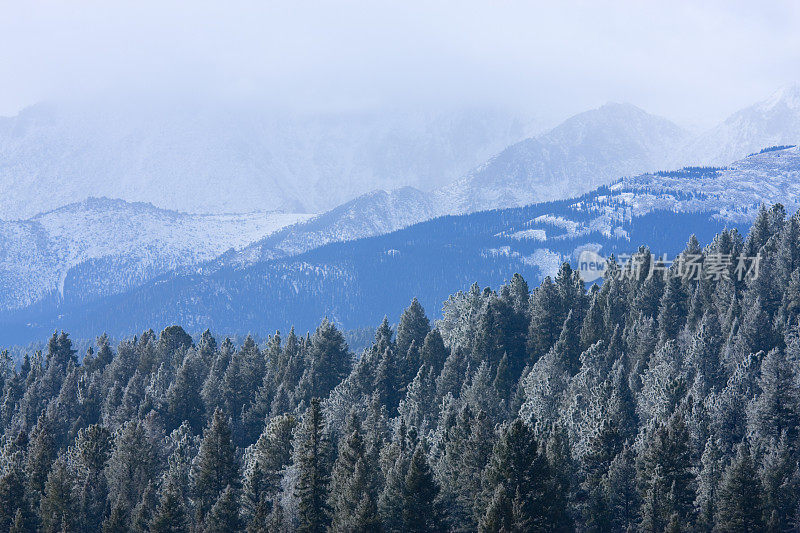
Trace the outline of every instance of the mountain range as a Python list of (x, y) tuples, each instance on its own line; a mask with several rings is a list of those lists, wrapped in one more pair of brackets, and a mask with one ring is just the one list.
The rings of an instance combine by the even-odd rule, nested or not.
[[(688, 226), (704, 244), (725, 227), (746, 231), (762, 204), (782, 203), (790, 214), (800, 208), (800, 149), (793, 147), (765, 151), (740, 160), (726, 168), (694, 167), (624, 178), (576, 198), (540, 203), (523, 207), (439, 217), (386, 234), (324, 245), (299, 254), (258, 260), (249, 263), (218, 261), (196, 270), (166, 273), (132, 290), (86, 302), (62, 301), (58, 306), (38, 305), (2, 315), (0, 326), (4, 342), (24, 342), (60, 327), (80, 336), (101, 330), (114, 335), (129, 335), (142, 328), (180, 323), (197, 330), (209, 327), (219, 334), (269, 331), (294, 325), (301, 330), (313, 328), (325, 315), (348, 329), (376, 324), (387, 305), (400, 307), (416, 296), (435, 318), (447, 296), (474, 283), (496, 287), (518, 272), (535, 285), (545, 275), (554, 275), (562, 261), (574, 261), (581, 250), (590, 248), (604, 255), (632, 253), (646, 242), (655, 253), (673, 257), (683, 249), (688, 238)], [(295, 231), (287, 227), (276, 234)]]
[[(33, 210), (39, 204), (115, 190), (127, 199), (89, 198), (24, 218), (0, 221), (0, 319), (19, 325), (20, 316), (35, 317), (31, 323), (58, 324), (53, 318), (68, 309), (106, 305), (112, 298), (125, 298), (173, 276), (199, 276), (203, 281), (264, 268), (266, 277), (284, 268), (278, 286), (290, 279), (297, 292), (322, 283), (319, 274), (353, 280), (353, 268), (318, 260), (309, 272), (301, 257), (366, 245), (373, 239), (441, 216), (429, 227), (443, 235), (459, 235), (489, 213), (466, 218), (449, 216), (494, 209), (505, 224), (493, 223), (503, 243), (486, 247), (498, 275), (514, 265), (539, 275), (569, 256), (596, 233), (627, 247), (635, 229), (612, 221), (651, 216), (653, 212), (712, 213), (715, 223), (748, 224), (760, 202), (793, 202), (798, 193), (795, 149), (771, 151), (731, 162), (772, 143), (791, 144), (797, 137), (800, 88), (789, 87), (738, 113), (699, 137), (629, 104), (609, 104), (575, 116), (548, 132), (514, 142), (522, 127), (507, 115), (493, 114), (419, 116), (382, 123), (378, 116), (275, 119), (232, 114), (199, 115), (190, 121), (184, 108), (166, 110), (163, 118), (147, 112), (131, 127), (129, 113), (103, 114), (35, 107), (11, 119), (0, 119), (0, 184), (6, 214)], [(587, 193), (595, 199), (607, 184), (618, 202), (612, 211), (603, 201), (593, 205), (594, 218), (573, 219), (573, 209), (551, 213), (541, 207)], [(682, 161), (722, 162), (720, 168), (664, 172)], [(294, 207), (287, 211), (257, 210), (240, 215), (218, 211), (242, 205)], [(374, 182), (366, 175), (393, 167), (379, 184), (387, 187), (356, 195)], [(520, 222), (509, 208), (532, 205), (538, 215)], [(362, 179), (351, 183), (336, 171), (357, 168)], [(186, 206), (218, 212), (200, 215), (161, 206)], [(702, 191), (688, 200), (663, 192), (674, 190)], [(370, 252), (384, 262), (400, 247)], [(474, 157), (492, 149), (497, 153), (476, 167)], [(412, 132), (426, 131), (435, 141), (429, 146)], [(425, 287), (432, 294), (448, 294), (454, 287)], [(536, 245), (529, 254), (515, 250), (521, 241)], [(181, 315), (184, 323), (200, 325), (202, 319)], [(129, 200), (158, 196), (157, 204)], [(311, 213), (327, 203), (335, 206), (318, 214)], [(480, 270), (469, 269), (469, 275), (482, 280)], [(470, 250), (466, 260), (472, 264), (476, 250)], [(323, 304), (308, 299), (309, 310)], [(116, 181), (101, 177), (109, 174), (123, 177)], [(298, 179), (292, 192), (284, 185)], [(618, 200), (632, 195), (630, 206)], [(287, 172), (275, 173), (278, 163)]]

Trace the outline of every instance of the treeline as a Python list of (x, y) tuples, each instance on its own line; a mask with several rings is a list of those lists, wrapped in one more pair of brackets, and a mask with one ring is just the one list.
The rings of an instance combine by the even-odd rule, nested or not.
[(780, 205), (762, 210), (746, 239), (735, 230), (722, 231), (704, 250), (692, 237), (683, 257), (761, 256), (759, 275), (738, 279), (735, 261), (714, 276), (681, 276), (685, 263), (676, 260), (665, 275), (647, 276), (655, 257), (644, 247), (636, 255), (637, 270), (611, 260), (603, 283), (588, 290), (568, 264), (532, 291), (519, 275), (496, 291), (476, 286), (447, 300), (442, 319), (432, 326), (416, 299), (402, 314), (394, 332), (386, 318), (375, 333), (373, 344), (359, 355), (351, 353), (340, 330), (326, 320), (311, 334), (274, 334), (261, 347), (249, 337), (239, 346), (206, 332), (194, 340), (176, 325), (156, 335), (152, 330), (112, 347), (105, 336), (80, 361), (66, 333), (53, 334), (46, 351), (26, 356), (17, 370), (7, 360), (1, 377), (0, 531), (521, 531), (788, 531), (800, 527), (800, 328), (800, 216), (789, 217)]

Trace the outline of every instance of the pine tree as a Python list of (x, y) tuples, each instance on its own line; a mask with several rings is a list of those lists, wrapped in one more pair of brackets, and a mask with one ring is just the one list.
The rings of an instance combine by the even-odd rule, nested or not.
[(157, 493), (157, 489), (154, 483), (150, 481), (143, 492), (140, 499), (133, 508), (131, 514), (131, 523), (133, 530), (139, 533), (145, 533), (149, 531), (150, 524), (156, 512), (159, 501)]
[(300, 396), (308, 401), (314, 397), (321, 398), (326, 397), (335, 386), (346, 377), (351, 368), (352, 358), (342, 333), (326, 318), (317, 329), (311, 339), (311, 345), (307, 357), (305, 370), (299, 384)]
[(786, 531), (791, 529), (797, 512), (797, 503), (800, 496), (800, 477), (791, 441), (784, 434), (780, 439), (771, 441), (763, 454), (761, 472), (764, 490), (764, 516), (767, 521), (767, 528), (771, 531)]
[(622, 451), (624, 440), (620, 433), (618, 428), (607, 419), (603, 423), (598, 432), (589, 442), (588, 450), (583, 459), (583, 481), (581, 485), (581, 492), (585, 500), (583, 512), (583, 520), (589, 531), (603, 531), (611, 529), (612, 514), (607, 484), (603, 482), (607, 479), (610, 466), (615, 457)]
[(205, 522), (205, 530), (220, 533), (236, 533), (242, 530), (242, 525), (239, 508), (238, 495), (236, 490), (232, 486), (228, 485), (223, 491), (209, 512)]
[(44, 495), (42, 499), (40, 512), (42, 524), (42, 530), (46, 532), (57, 532), (65, 529), (69, 531), (76, 530), (78, 525), (75, 520), (77, 513), (77, 505), (72, 492), (74, 478), (63, 459), (59, 459), (55, 462), (46, 482)]
[(535, 289), (532, 294), (530, 308), (531, 321), (529, 325), (527, 347), (530, 360), (534, 362), (547, 352), (557, 341), (563, 325), (562, 304), (558, 289), (549, 277), (546, 277), (539, 288)]
[(695, 505), (698, 512), (697, 528), (702, 531), (712, 531), (715, 522), (719, 500), (718, 492), (723, 472), (722, 453), (718, 444), (714, 438), (708, 438), (701, 459), (701, 468), (698, 475), (698, 483), (697, 498)]
[(170, 356), (181, 348), (187, 349), (193, 346), (193, 341), (190, 335), (188, 335), (182, 327), (175, 325), (166, 328), (160, 333), (159, 340), (159, 347), (166, 356)]
[(332, 515), (331, 530), (336, 531), (368, 531), (369, 525), (363, 522), (367, 520), (375, 527), (377, 519), (377, 511), (375, 493), (376, 489), (372, 471), (358, 418), (352, 414), (345, 435), (339, 449), (339, 453), (333, 467), (328, 504)]
[(693, 524), (694, 502), (696, 498), (694, 474), (691, 467), (692, 463), (689, 442), (690, 436), (686, 426), (683, 412), (679, 409), (668, 421), (655, 429), (647, 448), (641, 455), (639, 467), (643, 501), (642, 520), (648, 530), (658, 530), (667, 526), (673, 513), (677, 513), (682, 524)]
[(770, 439), (779, 440), (783, 434), (792, 442), (798, 434), (800, 423), (800, 390), (797, 385), (795, 371), (787, 359), (785, 350), (773, 349), (764, 358), (761, 363), (761, 370), (758, 382), (761, 393), (750, 410), (749, 425), (766, 443)]
[(313, 398), (309, 407), (304, 414), (294, 441), (294, 465), (297, 470), (297, 480), (294, 494), (298, 501), (299, 521), (299, 531), (312, 533), (325, 531), (329, 523), (329, 509), (327, 503), (327, 495), (329, 479), (329, 452), (327, 439), (324, 433), (324, 424), (319, 399)]
[(607, 476), (603, 479), (607, 496), (611, 530), (618, 531), (629, 531), (633, 529), (639, 518), (638, 512), (640, 505), (640, 501), (636, 483), (636, 473), (634, 461), (634, 455), (630, 447), (626, 445), (623, 449), (610, 463)]
[(39, 504), (51, 466), (57, 455), (56, 445), (51, 424), (43, 412), (39, 417), (31, 436), (26, 458), (25, 475), (27, 484), (26, 492), (31, 502), (32, 507), (37, 508)]
[(433, 532), (445, 530), (443, 516), (438, 502), (439, 488), (428, 463), (425, 451), (421, 443), (416, 449), (411, 459), (408, 471), (406, 475), (403, 497), (403, 530), (410, 532)]
[(448, 355), (448, 352), (444, 344), (441, 334), (438, 329), (434, 328), (425, 337), (420, 354), (421, 362), (428, 365), (438, 375), (443, 367)]
[(103, 533), (129, 533), (131, 529), (129, 521), (129, 513), (126, 505), (120, 498), (112, 505), (110, 514), (103, 523)]
[(150, 525), (150, 530), (154, 533), (181, 533), (190, 531), (190, 525), (179, 488), (174, 483), (169, 482), (163, 490), (159, 502), (158, 507)]
[(17, 521), (19, 516), (22, 524), (27, 526), (32, 524), (33, 517), (28, 505), (25, 492), (25, 482), (24, 473), (21, 468), (15, 461), (10, 460), (0, 477), (0, 530), (5, 531), (10, 530)]
[(392, 442), (384, 448), (381, 454), (382, 476), (384, 480), (383, 489), (378, 500), (378, 508), (384, 530), (392, 532), (403, 530), (403, 506), (405, 490), (405, 478), (409, 467), (412, 450), (412, 444), (404, 421), (401, 417), (399, 425), (392, 436)]
[(658, 323), (659, 331), (662, 341), (666, 341), (671, 339), (675, 339), (677, 335), (686, 322), (688, 315), (688, 297), (685, 286), (682, 279), (676, 275), (670, 275), (667, 280), (665, 290), (661, 299), (658, 316)]
[(422, 306), (415, 297), (407, 309), (402, 313), (397, 329), (396, 342), (396, 347), (397, 353), (404, 357), (414, 341), (418, 346), (423, 346), (425, 338), (431, 330), (429, 321)]
[(753, 464), (748, 447), (744, 444), (740, 444), (737, 449), (736, 456), (725, 472), (719, 491), (719, 507), (716, 524), (714, 531), (737, 532), (762, 531), (765, 526), (763, 514), (762, 485)]
[(202, 522), (211, 508), (219, 498), (221, 493), (229, 486), (237, 487), (239, 475), (231, 433), (228, 420), (221, 410), (217, 409), (214, 413), (212, 420), (204, 433), (200, 448), (191, 473), (192, 495), (195, 499), (199, 521)]
[(272, 511), (270, 515), (264, 531), (272, 533), (277, 533), (290, 530), (290, 526), (289, 524), (283, 508), (280, 502), (277, 501), (272, 504)]
[(144, 423), (135, 420), (126, 423), (115, 433), (112, 454), (106, 465), (105, 471), (108, 482), (110, 502), (124, 502), (129, 512), (139, 502), (144, 491), (150, 481), (155, 477), (159, 468), (158, 461), (158, 452), (146, 433)]
[(521, 531), (547, 531), (552, 524), (562, 523), (565, 510), (554, 505), (554, 501), (549, 495), (554, 486), (554, 480), (545, 455), (540, 451), (533, 430), (519, 419), (505, 426), (495, 448), (486, 472), (487, 489), (493, 495), (499, 485), (503, 485), (510, 498), (513, 493), (512, 504), (515, 528)]
[(481, 518), (478, 529), (479, 533), (508, 533), (516, 531), (514, 520), (514, 510), (510, 499), (503, 484), (499, 484), (494, 493), (485, 513)]
[(291, 462), (293, 432), (297, 425), (297, 420), (291, 415), (285, 414), (272, 419), (250, 451), (251, 455), (244, 474), (244, 506), (247, 513), (254, 515), (261, 508), (262, 518), (266, 519), (270, 511), (269, 504), (280, 490), (284, 468)]
[(77, 469), (77, 477), (75, 483), (78, 494), (79, 519), (82, 529), (86, 531), (97, 531), (101, 528), (106, 509), (106, 502), (108, 495), (108, 489), (104, 470), (111, 453), (111, 435), (107, 429), (98, 425), (91, 425), (79, 431), (72, 453), (73, 468)]
[(199, 434), (203, 428), (205, 415), (204, 405), (201, 394), (202, 386), (208, 372), (205, 360), (201, 354), (194, 350), (190, 350), (184, 358), (176, 376), (167, 393), (167, 405), (172, 428), (176, 428), (187, 421), (195, 434)]

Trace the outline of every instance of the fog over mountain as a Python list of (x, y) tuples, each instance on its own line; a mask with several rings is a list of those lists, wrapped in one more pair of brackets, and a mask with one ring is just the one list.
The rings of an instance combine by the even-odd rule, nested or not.
[(109, 100), (96, 103), (37, 105), (12, 117), (0, 118), (0, 218), (17, 220), (95, 195), (150, 203), (161, 208), (197, 213), (245, 212), (255, 210), (319, 213), (371, 191), (409, 186), (429, 190), (458, 178), (506, 146), (530, 133), (522, 116), (490, 108), (368, 110), (331, 113), (304, 113), (264, 109), (258, 106), (221, 104), (212, 102), (136, 101)]
[(610, 104), (576, 115), (555, 128), (539, 136), (526, 139), (510, 146), (463, 178), (439, 190), (440, 201), (449, 212), (458, 213), (517, 206), (575, 196), (620, 177), (666, 168), (675, 151), (690, 138), (688, 133), (668, 120), (651, 115), (632, 104)]
[(717, 126), (695, 138), (680, 156), (683, 163), (724, 165), (768, 146), (795, 144), (800, 143), (800, 84), (795, 83), (778, 89), (767, 98), (733, 114)]

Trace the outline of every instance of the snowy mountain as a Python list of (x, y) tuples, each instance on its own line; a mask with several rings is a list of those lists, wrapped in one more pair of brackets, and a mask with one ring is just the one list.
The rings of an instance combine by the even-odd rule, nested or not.
[(758, 151), (767, 146), (795, 144), (800, 143), (800, 83), (779, 89), (768, 98), (733, 114), (719, 125), (697, 137), (686, 147), (680, 158), (682, 164), (724, 165)]
[[(115, 335), (129, 335), (141, 329), (179, 323), (198, 331), (208, 327), (218, 334), (263, 333), (295, 325), (301, 330), (314, 327), (324, 315), (349, 328), (378, 324), (388, 304), (399, 308), (416, 296), (434, 318), (447, 296), (474, 283), (496, 287), (517, 272), (534, 284), (545, 275), (553, 274), (562, 260), (574, 260), (580, 251), (589, 247), (605, 255), (631, 253), (646, 243), (655, 253), (673, 256), (683, 249), (691, 231), (704, 244), (726, 226), (746, 230), (756, 215), (759, 204), (780, 201), (790, 214), (800, 207), (800, 150), (795, 147), (752, 155), (726, 168), (688, 168), (625, 178), (576, 198), (457, 216), (439, 217), (388, 234), (324, 245), (299, 254), (260, 260), (257, 253), (247, 257), (253, 261), (229, 262), (183, 272), (170, 272), (128, 292), (85, 303), (64, 301), (0, 314), (0, 342), (24, 342), (61, 327), (78, 337), (104, 330)], [(308, 233), (296, 229), (313, 224), (313, 220), (275, 233), (276, 243), (303, 242)], [(274, 250), (275, 243), (255, 250)]]
[[(687, 167), (677, 171), (665, 171), (624, 178), (609, 186), (603, 187), (553, 212), (546, 213), (506, 230), (503, 234), (518, 241), (536, 241), (544, 248), (571, 256), (590, 243), (593, 235), (605, 238), (631, 241), (630, 232), (642, 230), (633, 222), (656, 213), (669, 213), (681, 216), (704, 214), (711, 217), (712, 225), (749, 226), (755, 218), (761, 205), (781, 203), (790, 214), (800, 209), (800, 150), (797, 146), (780, 149), (769, 149), (736, 162), (727, 167)], [(672, 231), (668, 228), (653, 228), (654, 231)], [(561, 245), (570, 242), (566, 249)]]
[(23, 219), (91, 196), (148, 202), (160, 208), (196, 213), (242, 212), (272, 210), (289, 212), (320, 213), (375, 189), (393, 189), (409, 185), (427, 191), (458, 178), (512, 142), (525, 137), (524, 125), (508, 113), (480, 108), (435, 111), (403, 109), (331, 113), (294, 113), (207, 103), (106, 101), (76, 104), (36, 105), (12, 117), (0, 117), (0, 219)]
[(240, 267), (260, 261), (299, 254), (333, 242), (346, 241), (385, 234), (437, 216), (438, 210), (430, 195), (411, 187), (405, 187), (388, 192), (381, 190), (371, 192), (306, 221), (284, 228), (246, 247), (240, 251), (233, 250), (219, 259), (218, 263)]
[(31, 305), (43, 299), (83, 301), (131, 289), (160, 274), (209, 261), (230, 249), (239, 249), (287, 225), (308, 219), (309, 215), (268, 212), (256, 212), (245, 214), (192, 215), (159, 209), (149, 204), (92, 198), (26, 219), (15, 221), (0, 221), (0, 309), (12, 309)]
[(527, 139), (510, 146), (464, 177), (438, 190), (439, 203), (447, 213), (466, 213), (487, 209), (520, 206), (543, 201), (572, 197), (624, 176), (665, 168), (674, 150), (688, 139), (688, 133), (666, 119), (651, 115), (630, 104), (608, 104), (599, 108), (576, 115), (555, 128), (539, 136)]

